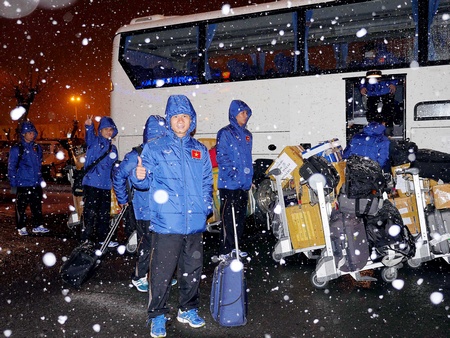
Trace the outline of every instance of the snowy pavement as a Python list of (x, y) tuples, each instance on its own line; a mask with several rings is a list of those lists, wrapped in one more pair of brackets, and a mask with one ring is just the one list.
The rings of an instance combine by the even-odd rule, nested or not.
[[(450, 266), (441, 260), (431, 261), (416, 269), (405, 267), (399, 270), (399, 278), (405, 284), (399, 288), (381, 281), (357, 283), (348, 275), (331, 281), (327, 290), (315, 290), (309, 280), (316, 263), (299, 254), (276, 263), (271, 258), (275, 241), (272, 235), (264, 232), (263, 227), (248, 233), (242, 247), (250, 255), (245, 264), (248, 290), (248, 322), (246, 326), (231, 328), (222, 327), (213, 321), (209, 311), (209, 296), (214, 265), (209, 258), (217, 253), (217, 234), (205, 234), (205, 264), (201, 289), (201, 305), (199, 313), (206, 319), (207, 326), (196, 330), (176, 321), (177, 292), (176, 287), (172, 290), (169, 302), (171, 319), (167, 323), (167, 337), (260, 337), (264, 338), (303, 337), (447, 337), (450, 324)], [(48, 206), (44, 208), (47, 226), (53, 231), (47, 235), (20, 237), (15, 234), (10, 197), (0, 183), (0, 336), (11, 337), (149, 337), (149, 329), (145, 326), (148, 295), (138, 292), (131, 284), (130, 276), (133, 269), (135, 257), (114, 250), (107, 253), (95, 275), (77, 291), (60, 282), (58, 271), (64, 257), (68, 256), (78, 242), (74, 234), (66, 226), (68, 205), (71, 200), (70, 190), (59, 187), (48, 188)], [(442, 301), (433, 304), (432, 296), (437, 294), (443, 297)], [(124, 242), (123, 234), (119, 231), (119, 241)], [(375, 270), (373, 276), (380, 277)]]

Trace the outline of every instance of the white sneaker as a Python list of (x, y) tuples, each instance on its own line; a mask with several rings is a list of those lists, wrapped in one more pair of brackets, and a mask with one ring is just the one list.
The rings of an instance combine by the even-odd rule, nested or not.
[(138, 291), (143, 292), (148, 292), (149, 288), (149, 283), (148, 285), (147, 277), (144, 277), (137, 280), (132, 279), (132, 284), (136, 287)]
[(39, 227), (33, 228), (32, 232), (35, 233), (39, 233), (43, 234), (44, 233), (48, 233), (49, 231), (48, 229), (42, 226), (37, 226)]
[[(119, 244), (119, 243), (114, 241), (110, 241), (108, 245), (108, 248), (113, 248), (118, 246)], [(98, 243), (102, 246), (104, 242), (100, 242)]]
[(21, 236), (27, 236), (28, 234), (28, 233), (25, 227), (24, 227), (20, 229), (18, 229), (18, 234)]

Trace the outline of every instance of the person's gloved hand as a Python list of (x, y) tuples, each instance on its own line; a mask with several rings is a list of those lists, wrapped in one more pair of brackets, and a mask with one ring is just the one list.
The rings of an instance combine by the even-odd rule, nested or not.
[(11, 191), (10, 189), (11, 194), (16, 195), (17, 193), (17, 187), (11, 187)]

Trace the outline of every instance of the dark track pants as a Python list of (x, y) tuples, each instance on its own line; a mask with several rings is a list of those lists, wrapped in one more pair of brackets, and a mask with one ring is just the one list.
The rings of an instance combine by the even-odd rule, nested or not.
[(150, 253), (152, 237), (152, 233), (149, 231), (150, 221), (142, 220), (136, 220), (136, 228), (138, 244), (137, 251), (138, 259), (136, 263), (134, 279), (139, 279), (145, 277), (149, 270)]
[(248, 200), (248, 191), (242, 190), (237, 190), (219, 189), (220, 197), (220, 212), (222, 225), (220, 235), (219, 254), (228, 254), (235, 248), (233, 219), (232, 210), (232, 205), (234, 205), (237, 236), (239, 241), (242, 237), (244, 232)]
[(42, 197), (43, 191), (41, 186), (34, 187), (17, 187), (16, 206), (16, 225), (17, 229), (22, 229), (20, 228), (26, 227), (26, 209), (29, 204), (32, 216), (32, 223), (34, 228), (41, 226), (43, 226), (42, 201)]
[(81, 240), (95, 240), (94, 234), (97, 229), (97, 239), (101, 242), (105, 240), (109, 231), (109, 227), (111, 204), (111, 190), (101, 189), (85, 185), (83, 186), (84, 194), (83, 200), (84, 200), (83, 216), (84, 224), (84, 228), (81, 236)]
[(150, 266), (148, 319), (150, 319), (169, 312), (167, 304), (171, 287), (171, 281), (178, 264), (177, 276), (179, 293), (179, 303), (178, 307), (183, 311), (185, 311), (199, 307), (199, 288), (203, 264), (203, 237), (201, 233), (187, 235), (165, 234), (152, 233), (152, 247), (150, 259)]

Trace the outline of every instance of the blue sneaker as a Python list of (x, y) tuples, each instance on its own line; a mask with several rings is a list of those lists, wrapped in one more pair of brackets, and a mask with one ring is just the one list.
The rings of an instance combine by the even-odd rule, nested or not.
[(48, 229), (42, 226), (37, 226), (39, 227), (33, 228), (32, 232), (35, 233), (39, 233), (43, 234), (44, 233), (48, 233), (49, 231)]
[(173, 286), (177, 284), (177, 278), (176, 280), (175, 278), (171, 280), (171, 286)]
[(184, 312), (180, 309), (178, 312), (177, 320), (182, 323), (187, 323), (192, 327), (196, 328), (203, 327), (205, 324), (205, 320), (202, 318), (198, 316), (198, 309), (192, 309)]
[(151, 337), (158, 338), (166, 337), (166, 331), (165, 324), (167, 319), (166, 319), (164, 315), (161, 315), (151, 319)]
[(146, 277), (143, 277), (137, 280), (132, 279), (132, 284), (136, 287), (138, 291), (143, 292), (148, 292), (149, 286), (148, 282)]

